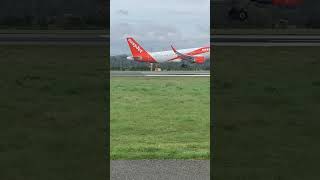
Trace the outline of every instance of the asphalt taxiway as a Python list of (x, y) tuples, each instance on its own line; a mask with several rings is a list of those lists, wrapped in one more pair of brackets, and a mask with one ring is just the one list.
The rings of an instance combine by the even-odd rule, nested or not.
[(166, 180), (170, 179), (179, 180), (210, 180), (210, 160), (111, 160), (111, 179), (114, 180), (138, 179), (141, 180)]
[(318, 35), (211, 35), (210, 39), (211, 43), (211, 45), (220, 46), (320, 46), (320, 36)]
[(210, 72), (208, 71), (162, 71), (158, 72), (152, 71), (111, 71), (110, 73), (111, 77), (208, 77), (210, 76)]

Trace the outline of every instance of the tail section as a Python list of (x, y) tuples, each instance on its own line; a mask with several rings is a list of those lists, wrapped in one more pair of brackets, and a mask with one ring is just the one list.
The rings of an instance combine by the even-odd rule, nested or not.
[(141, 54), (145, 54), (146, 52), (132, 37), (128, 37), (127, 40), (129, 46), (132, 54), (134, 56), (141, 56)]
[(157, 61), (141, 46), (131, 37), (128, 37), (127, 40), (128, 44), (134, 60), (148, 62), (153, 63)]

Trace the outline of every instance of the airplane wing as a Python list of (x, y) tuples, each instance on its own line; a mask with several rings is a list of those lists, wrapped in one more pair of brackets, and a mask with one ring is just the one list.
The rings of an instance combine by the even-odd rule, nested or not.
[(204, 56), (200, 56), (194, 55), (195, 56), (184, 54), (179, 52), (171, 45), (172, 48), (175, 54), (177, 54), (180, 59), (181, 57), (181, 60), (183, 60), (187, 61), (191, 63), (203, 64), (205, 62), (205, 58)]
[(179, 52), (171, 45), (171, 47), (175, 54), (177, 54), (182, 60), (186, 60), (192, 62), (194, 60), (194, 56), (187, 55)]

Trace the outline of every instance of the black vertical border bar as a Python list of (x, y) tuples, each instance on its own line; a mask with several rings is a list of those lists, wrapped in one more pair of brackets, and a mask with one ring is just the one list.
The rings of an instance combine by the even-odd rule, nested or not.
[(105, 144), (105, 148), (106, 154), (105, 152), (106, 158), (106, 179), (110, 179), (111, 178), (110, 169), (110, 0), (102, 0), (106, 2), (105, 3), (104, 7), (106, 12), (106, 18), (105, 16), (106, 22), (106, 33), (109, 38), (108, 38), (106, 43), (107, 45), (106, 51), (107, 51), (106, 67), (106, 88), (104, 92), (106, 93), (106, 104), (105, 109), (106, 115), (105, 128), (106, 126), (105, 132), (105, 136), (106, 140)]
[(214, 77), (214, 52), (213, 54), (214, 49), (212, 40), (212, 33), (211, 33), (214, 26), (213, 25), (213, 4), (212, 0), (210, 0), (210, 29), (209, 27), (210, 31), (210, 179), (213, 180), (214, 173), (213, 166), (214, 155), (215, 143), (215, 128), (216, 120), (214, 117)]

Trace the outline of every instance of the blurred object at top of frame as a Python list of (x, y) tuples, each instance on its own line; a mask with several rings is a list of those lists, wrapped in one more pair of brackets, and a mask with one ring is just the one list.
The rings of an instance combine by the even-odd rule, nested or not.
[(320, 28), (320, 13), (318, 10), (319, 4), (320, 6), (320, 1), (312, 0), (211, 0), (211, 19), (212, 27), (219, 28), (271, 28), (275, 29), (300, 28)]
[(95, 0), (67, 1), (47, 0), (43, 1), (37, 0), (28, 1), (6, 0), (2, 0), (0, 8), (0, 29), (44, 29), (42, 30), (51, 29), (105, 29), (109, 18), (108, 10), (108, 6), (109, 1), (105, 0)]

